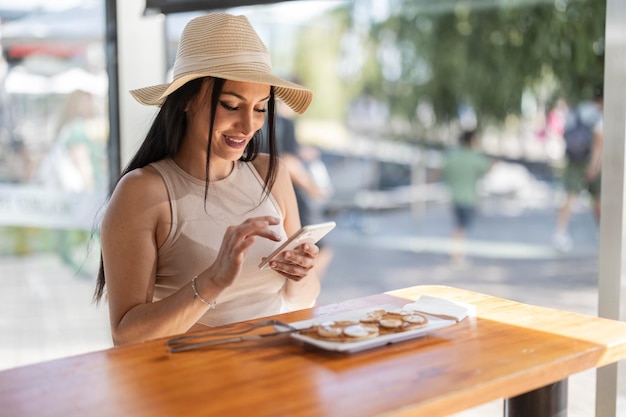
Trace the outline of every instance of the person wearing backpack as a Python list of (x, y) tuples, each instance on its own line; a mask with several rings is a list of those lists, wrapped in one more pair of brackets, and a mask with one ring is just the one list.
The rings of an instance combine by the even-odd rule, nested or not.
[(593, 212), (596, 222), (600, 222), (600, 201), (601, 185), (600, 170), (603, 134), (603, 87), (595, 87), (592, 101), (585, 101), (577, 105), (567, 116), (564, 132), (566, 166), (564, 171), (563, 182), (566, 193), (565, 200), (558, 212), (553, 244), (556, 249), (565, 252), (572, 249), (572, 241), (568, 231), (568, 227), (573, 203), (582, 191), (588, 191), (593, 201)]

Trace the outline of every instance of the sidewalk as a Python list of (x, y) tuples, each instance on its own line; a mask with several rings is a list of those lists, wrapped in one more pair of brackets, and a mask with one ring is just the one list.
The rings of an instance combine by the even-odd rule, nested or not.
[[(570, 230), (575, 244), (572, 251), (565, 254), (557, 251), (551, 246), (556, 210), (549, 204), (531, 209), (511, 211), (506, 209), (508, 202), (491, 200), (487, 203), (469, 237), (467, 250), (471, 259), (468, 265), (458, 268), (449, 263), (449, 250), (452, 219), (445, 205), (433, 206), (420, 215), (413, 215), (407, 210), (361, 216), (353, 214), (337, 217), (338, 228), (328, 236), (327, 244), (334, 249), (334, 258), (323, 281), (320, 302), (324, 304), (412, 285), (437, 284), (454, 286), (526, 303), (597, 316), (598, 237), (596, 225), (589, 211), (583, 205), (573, 214)], [(572, 376), (569, 380), (569, 417), (586, 417), (595, 415), (595, 369)], [(503, 401), (497, 401), (459, 414), (454, 417), (502, 417)], [(622, 383), (619, 392), (621, 404), (618, 417), (626, 417), (626, 386)], [(626, 372), (620, 369), (620, 380), (625, 381)]]

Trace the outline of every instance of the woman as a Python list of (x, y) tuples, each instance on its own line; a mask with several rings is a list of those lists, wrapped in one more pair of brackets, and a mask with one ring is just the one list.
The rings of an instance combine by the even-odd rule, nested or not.
[[(306, 244), (293, 251), (288, 251), (265, 272), (258, 269), (258, 263), (282, 241), (300, 227), (296, 198), (287, 171), (277, 157), (273, 128), (275, 97), (284, 101), (298, 113), (305, 112), (313, 95), (305, 88), (272, 75), (268, 51), (245, 17), (220, 13), (198, 17), (189, 22), (182, 33), (171, 83), (130, 91), (140, 103), (161, 107), (142, 145), (123, 173), (111, 196), (101, 227), (102, 263), (94, 298), (98, 302), (104, 294), (105, 276), (113, 340), (116, 345), (147, 340), (312, 306), (319, 292), (319, 281), (312, 270), (319, 250), (317, 246)], [(269, 154), (259, 154), (261, 128), (269, 111)]]

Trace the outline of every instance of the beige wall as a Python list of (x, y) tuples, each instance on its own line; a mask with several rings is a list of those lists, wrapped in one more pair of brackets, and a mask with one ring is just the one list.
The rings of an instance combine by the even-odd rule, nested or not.
[(120, 146), (121, 166), (124, 167), (137, 149), (149, 126), (156, 111), (155, 107), (143, 106), (136, 102), (128, 92), (129, 90), (165, 82), (165, 50), (164, 19), (163, 15), (144, 16), (143, 11), (145, 4), (145, 0), (125, 0), (117, 2), (118, 26), (118, 52), (120, 116)]

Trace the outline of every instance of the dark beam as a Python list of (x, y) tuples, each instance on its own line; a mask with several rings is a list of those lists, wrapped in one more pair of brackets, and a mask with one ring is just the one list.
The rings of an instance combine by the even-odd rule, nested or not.
[(206, 11), (244, 6), (279, 3), (294, 0), (146, 0), (145, 14), (155, 14), (159, 13), (166, 14), (185, 12), (202, 11)]
[(109, 131), (109, 138), (107, 150), (109, 165), (109, 191), (112, 190), (121, 172), (120, 131), (119, 102), (119, 71), (118, 67), (117, 6), (117, 0), (105, 0), (105, 20), (106, 18), (105, 33), (106, 63), (109, 82), (108, 100), (109, 122), (110, 126)]

